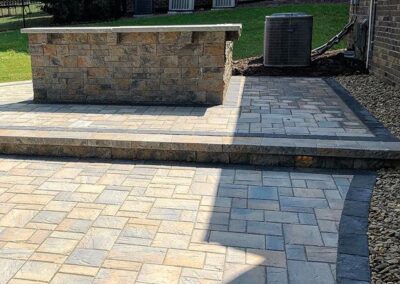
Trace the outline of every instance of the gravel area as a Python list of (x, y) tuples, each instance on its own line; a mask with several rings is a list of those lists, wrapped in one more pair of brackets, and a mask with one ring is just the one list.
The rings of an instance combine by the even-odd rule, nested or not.
[(396, 136), (400, 139), (400, 89), (397, 89), (385, 83), (370, 75), (355, 75), (351, 76), (341, 76), (334, 78), (339, 82), (362, 104), (392, 132)]
[[(400, 283), (400, 169), (383, 169), (378, 172), (378, 177), (371, 202), (369, 218), (369, 230), (368, 230), (370, 254), (370, 262), (372, 273), (372, 283)], [(335, 78), (347, 89), (396, 136), (400, 138), (400, 90), (382, 82), (372, 76), (364, 75), (357, 76), (344, 76)]]

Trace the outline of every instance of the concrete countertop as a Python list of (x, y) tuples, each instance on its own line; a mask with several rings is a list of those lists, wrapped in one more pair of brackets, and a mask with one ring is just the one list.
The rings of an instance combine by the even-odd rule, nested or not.
[(236, 32), (240, 35), (242, 27), (242, 24), (211, 24), (207, 25), (174, 25), (152, 26), (129, 26), (107, 27), (58, 27), (50, 28), (46, 27), (40, 28), (29, 28), (21, 29), (21, 33), (34, 34), (41, 34), (45, 33), (49, 34), (54, 33), (123, 33), (146, 32), (210, 32), (214, 31), (216, 32), (220, 31), (229, 32)]

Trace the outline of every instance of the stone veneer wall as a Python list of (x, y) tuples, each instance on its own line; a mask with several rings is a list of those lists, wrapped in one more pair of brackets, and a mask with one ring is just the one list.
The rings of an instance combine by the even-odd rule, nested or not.
[[(372, 56), (370, 64), (370, 69), (372, 73), (381, 79), (395, 85), (400, 86), (400, 4), (399, 0), (376, 0), (376, 15), (374, 29)], [(353, 12), (351, 14), (357, 15), (359, 22), (365, 19), (368, 19), (370, 0), (360, 0), (358, 5), (353, 8)], [(349, 39), (349, 47), (352, 48), (357, 33), (353, 32)], [(365, 58), (365, 55), (360, 56)]]
[(238, 33), (220, 31), (200, 32), (188, 32), (134, 32), (112, 33), (29, 33), (29, 40), (32, 62), (34, 97), (35, 102), (57, 102), (119, 104), (190, 104), (209, 105), (222, 104), (232, 71), (232, 40), (236, 38)]

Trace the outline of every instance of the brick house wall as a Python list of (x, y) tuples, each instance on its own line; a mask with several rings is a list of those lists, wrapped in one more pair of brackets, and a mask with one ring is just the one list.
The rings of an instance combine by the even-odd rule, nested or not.
[[(400, 0), (376, 0), (376, 14), (374, 26), (374, 30), (372, 51), (372, 55), (370, 59), (370, 69), (371, 73), (387, 82), (400, 87)], [(353, 6), (353, 9), (350, 15), (357, 15), (357, 22), (359, 23), (364, 20), (368, 19), (370, 0), (360, 0), (358, 5)], [(349, 48), (354, 48), (357, 37), (357, 31), (355, 28), (349, 38)], [(365, 54), (359, 54), (363, 51), (356, 48), (357, 56), (365, 60)]]

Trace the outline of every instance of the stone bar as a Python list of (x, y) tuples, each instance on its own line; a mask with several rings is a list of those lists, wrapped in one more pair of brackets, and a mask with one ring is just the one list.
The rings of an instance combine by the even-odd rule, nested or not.
[(29, 48), (31, 55), (34, 92), (34, 101), (40, 103), (132, 104), (173, 105), (222, 105), (232, 72), (232, 54), (233, 42), (240, 37), (241, 24), (225, 24), (220, 25), (147, 26), (109, 27), (34, 28), (22, 29), (21, 33), (27, 33), (29, 37)]

